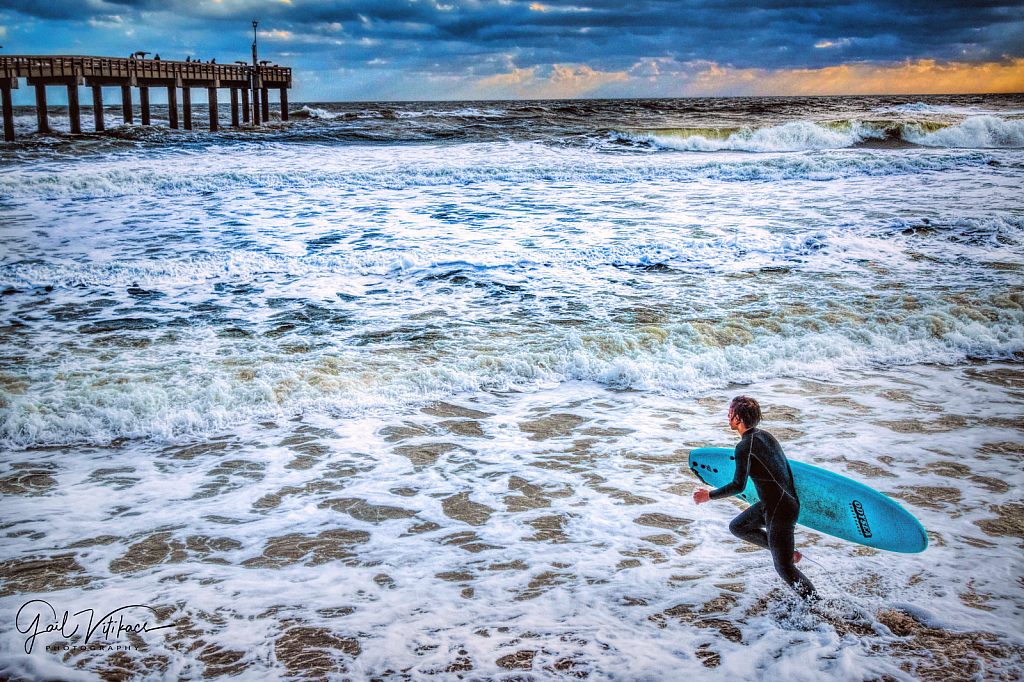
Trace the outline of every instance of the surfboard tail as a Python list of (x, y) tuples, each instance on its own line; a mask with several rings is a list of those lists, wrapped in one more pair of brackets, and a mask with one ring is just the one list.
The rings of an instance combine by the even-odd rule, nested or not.
[[(822, 468), (789, 460), (801, 507), (798, 523), (806, 527), (835, 537), (881, 550), (905, 553), (919, 553), (928, 548), (928, 534), (917, 518), (888, 496), (861, 483)], [(731, 481), (735, 470), (734, 450), (726, 448), (698, 448), (690, 452), (689, 462), (691, 471), (707, 485), (719, 487)], [(753, 482), (748, 482), (747, 488), (738, 497), (752, 504), (759, 500)]]

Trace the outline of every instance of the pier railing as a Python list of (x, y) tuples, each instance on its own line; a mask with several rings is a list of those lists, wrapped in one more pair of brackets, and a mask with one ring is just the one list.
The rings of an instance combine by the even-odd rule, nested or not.
[(285, 87), (291, 87), (292, 68), (268, 65), (258, 66), (147, 59), (94, 57), (90, 56), (14, 56), (0, 56), (0, 78), (127, 78), (174, 79), (204, 81), (245, 81), (255, 75), (266, 82), (277, 84), (286, 83)]
[[(231, 90), (232, 126), (249, 123), (249, 92), (253, 93), (252, 118), (254, 126), (269, 120), (269, 89), (280, 90), (281, 120), (287, 120), (287, 90), (293, 86), (291, 68), (272, 65), (218, 64), (214, 61), (207, 62), (85, 56), (0, 55), (0, 91), (2, 95), (5, 139), (13, 142), (14, 134), (11, 89), (19, 88), (19, 79), (25, 78), (28, 85), (36, 88), (36, 107), (40, 133), (49, 131), (46, 109), (46, 86), (67, 86), (72, 133), (81, 133), (77, 87), (83, 85), (92, 88), (97, 132), (103, 130), (102, 87), (121, 87), (124, 122), (133, 123), (131, 88), (139, 88), (143, 125), (150, 124), (149, 87), (167, 87), (170, 122), (172, 128), (178, 128), (177, 89), (181, 88), (185, 130), (191, 130), (191, 88), (207, 88), (210, 107), (210, 130), (218, 131), (217, 90), (222, 88)], [(239, 92), (242, 100), (241, 122), (239, 116)]]

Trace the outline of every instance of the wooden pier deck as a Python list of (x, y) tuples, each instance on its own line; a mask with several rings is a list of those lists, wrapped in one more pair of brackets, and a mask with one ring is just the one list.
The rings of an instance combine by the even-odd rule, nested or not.
[[(287, 91), (292, 85), (292, 70), (287, 67), (259, 65), (225, 64), (147, 59), (80, 56), (14, 56), (0, 56), (0, 93), (2, 100), (5, 141), (14, 141), (14, 123), (11, 90), (19, 88), (19, 79), (24, 78), (28, 86), (35, 87), (38, 130), (44, 133), (50, 131), (46, 107), (46, 86), (65, 86), (67, 90), (72, 134), (82, 133), (78, 90), (79, 86), (91, 87), (96, 131), (104, 130), (103, 87), (120, 87), (124, 123), (134, 123), (132, 88), (138, 88), (141, 107), (141, 124), (150, 125), (149, 88), (167, 88), (170, 128), (179, 129), (177, 92), (181, 90), (181, 106), (184, 130), (192, 130), (191, 89), (206, 88), (210, 112), (210, 131), (219, 130), (218, 89), (230, 89), (232, 126), (248, 124), (256, 125), (269, 120), (269, 89), (279, 89), (281, 120), (287, 120)], [(250, 91), (252, 95), (251, 109), (249, 102)]]

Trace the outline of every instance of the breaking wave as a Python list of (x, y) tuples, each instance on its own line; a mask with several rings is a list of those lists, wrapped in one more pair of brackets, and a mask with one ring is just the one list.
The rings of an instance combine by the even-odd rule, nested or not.
[[(133, 368), (131, 359), (111, 370), (39, 371), (21, 381), (19, 391), (4, 394), (0, 415), (0, 443), (10, 448), (82, 443), (105, 444), (119, 438), (144, 438), (165, 441), (205, 434), (237, 424), (303, 413), (353, 415), (399, 410), (469, 390), (531, 390), (567, 380), (593, 381), (607, 386), (694, 395), (728, 385), (796, 375), (826, 378), (843, 369), (922, 363), (955, 363), (970, 357), (1007, 358), (1024, 350), (1024, 316), (1017, 301), (969, 306), (935, 302), (918, 311), (894, 318), (892, 312), (879, 310), (867, 323), (852, 324), (834, 312), (763, 319), (731, 319), (568, 332), (537, 339), (528, 349), (505, 343), (447, 357), (444, 363), (424, 367), (414, 360), (403, 363), (398, 355), (386, 369), (347, 356), (343, 345), (307, 355), (286, 355), (266, 341), (259, 343), (254, 356), (225, 362), (203, 361), (194, 372), (169, 359), (186, 352), (182, 346), (164, 351), (164, 363), (149, 359)], [(217, 356), (209, 338), (199, 337), (190, 340), (199, 356)]]
[[(123, 166), (92, 167), (84, 164), (66, 169), (40, 170), (11, 169), (0, 177), (0, 196), (50, 199), (115, 197), (137, 195), (186, 195), (228, 190), (338, 188), (396, 189), (502, 183), (571, 182), (602, 184), (639, 183), (663, 181), (686, 182), (703, 179), (730, 181), (829, 180), (861, 176), (909, 175), (1001, 164), (1000, 158), (976, 151), (921, 155), (893, 155), (862, 149), (857, 154), (832, 154), (789, 156), (769, 156), (758, 159), (703, 159), (696, 163), (681, 164), (658, 159), (632, 159), (618, 164), (595, 164), (589, 160), (525, 157), (487, 161), (451, 159), (447, 165), (401, 164), (391, 168), (338, 170), (328, 168), (291, 170), (258, 169), (241, 166), (233, 170), (180, 168), (171, 163), (149, 168), (130, 168)], [(936, 144), (933, 138), (924, 137), (922, 144)], [(678, 140), (681, 145), (689, 144), (693, 137)]]
[(904, 138), (911, 142), (925, 146), (980, 149), (987, 148), (1024, 148), (1024, 120), (1017, 119), (1009, 120), (989, 115), (970, 117), (959, 125), (932, 131), (909, 128), (904, 133)]
[(995, 116), (985, 115), (971, 117), (958, 124), (932, 121), (839, 121), (823, 123), (799, 121), (763, 128), (714, 127), (708, 128), (632, 129), (619, 133), (624, 139), (670, 149), (706, 152), (723, 150), (757, 152), (789, 152), (844, 149), (874, 142), (897, 146), (920, 145), (924, 146), (979, 149), (1024, 147), (1024, 120), (1008, 120)]
[(690, 151), (716, 151), (723, 150), (765, 152), (782, 152), (837, 149), (849, 147), (868, 138), (884, 139), (885, 130), (857, 123), (852, 124), (824, 125), (807, 121), (795, 121), (778, 126), (757, 129), (724, 127), (633, 130), (624, 133), (627, 138), (634, 141), (651, 143), (657, 146)]
[(1006, 116), (1024, 114), (1024, 110), (1004, 109), (994, 109), (975, 106), (931, 105), (919, 101), (915, 103), (891, 106), (879, 107), (874, 111), (907, 114), (965, 115), (970, 116), (988, 114)]

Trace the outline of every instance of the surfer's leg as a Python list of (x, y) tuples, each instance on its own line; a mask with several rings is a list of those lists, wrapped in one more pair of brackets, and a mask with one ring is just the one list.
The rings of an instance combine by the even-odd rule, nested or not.
[(799, 509), (781, 503), (771, 518), (767, 519), (767, 536), (769, 548), (772, 554), (776, 571), (790, 587), (805, 599), (817, 597), (814, 586), (804, 574), (795, 567), (795, 545), (794, 532)]
[(764, 503), (759, 501), (737, 516), (730, 524), (729, 528), (733, 535), (746, 541), (767, 549), (769, 545), (765, 529)]

